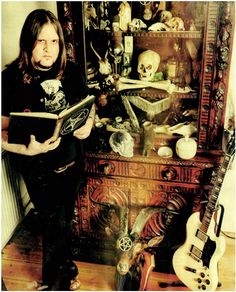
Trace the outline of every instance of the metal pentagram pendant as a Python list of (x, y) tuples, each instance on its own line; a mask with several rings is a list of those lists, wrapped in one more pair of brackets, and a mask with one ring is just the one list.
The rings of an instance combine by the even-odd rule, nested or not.
[(125, 236), (121, 238), (120, 237), (118, 244), (118, 245), (120, 249), (120, 250), (125, 251), (129, 251), (131, 249), (132, 245), (132, 240), (129, 238), (131, 237)]

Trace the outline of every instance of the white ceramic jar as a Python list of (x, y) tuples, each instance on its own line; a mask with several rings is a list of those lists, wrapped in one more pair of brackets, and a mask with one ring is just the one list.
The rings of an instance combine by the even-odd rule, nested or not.
[(197, 145), (196, 141), (192, 138), (186, 137), (179, 139), (176, 144), (176, 153), (180, 158), (185, 159), (191, 159), (196, 155), (197, 149)]

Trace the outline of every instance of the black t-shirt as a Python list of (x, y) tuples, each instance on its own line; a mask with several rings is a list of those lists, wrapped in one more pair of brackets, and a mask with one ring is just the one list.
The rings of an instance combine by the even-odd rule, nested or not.
[[(84, 78), (79, 67), (75, 64), (68, 61), (63, 76), (60, 80), (56, 79), (53, 70), (47, 71), (40, 71), (36, 72), (36, 78), (29, 84), (23, 83), (19, 70), (14, 62), (2, 72), (2, 115), (9, 116), (9, 113), (15, 111), (30, 111), (58, 113), (65, 108), (79, 100), (85, 98), (87, 94), (87, 90)], [(15, 162), (19, 167), (23, 163), (31, 167), (39, 162), (53, 169), (64, 165), (74, 160), (80, 159), (82, 152), (82, 142), (70, 134), (63, 137), (60, 144), (56, 149), (45, 154), (41, 154), (31, 157), (10, 153)]]

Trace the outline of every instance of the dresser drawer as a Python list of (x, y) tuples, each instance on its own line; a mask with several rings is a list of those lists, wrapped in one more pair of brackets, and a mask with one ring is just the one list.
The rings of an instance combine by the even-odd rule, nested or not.
[(175, 182), (188, 183), (199, 184), (204, 174), (204, 168), (197, 166), (185, 165), (187, 166), (181, 165), (159, 164), (152, 162), (147, 163), (140, 161), (127, 161), (104, 159), (86, 159), (86, 172), (89, 174), (100, 175), (104, 175), (134, 178), (140, 179), (139, 178), (152, 180), (171, 181)]

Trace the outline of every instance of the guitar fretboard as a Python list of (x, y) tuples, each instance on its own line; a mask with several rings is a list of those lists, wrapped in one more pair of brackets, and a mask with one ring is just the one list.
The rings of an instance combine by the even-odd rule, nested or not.
[(200, 229), (202, 232), (207, 233), (208, 229), (212, 219), (212, 217), (216, 208), (216, 206), (220, 192), (223, 181), (229, 164), (231, 157), (230, 155), (226, 154), (223, 162), (219, 169), (215, 182), (214, 186), (210, 194), (208, 203), (203, 217), (202, 222)]

